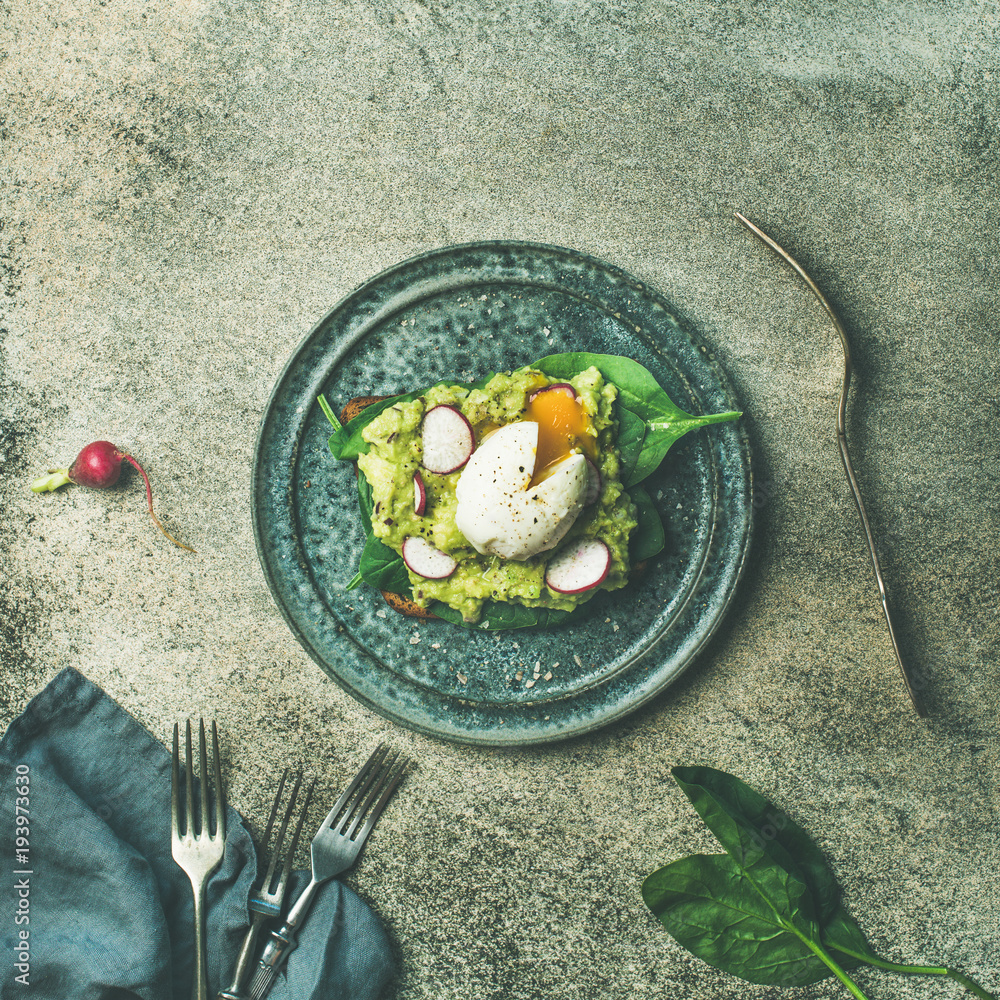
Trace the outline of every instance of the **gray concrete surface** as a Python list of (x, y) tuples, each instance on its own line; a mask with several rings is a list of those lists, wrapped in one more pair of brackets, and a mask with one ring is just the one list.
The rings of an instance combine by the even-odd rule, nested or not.
[[(1000, 991), (998, 773), (998, 258), (998, 7), (989, 2), (691, 3), (417, 0), (253, 3), (11, 0), (2, 6), (0, 426), (2, 724), (66, 663), (79, 668), (163, 739), (186, 713), (215, 715), (227, 736), (232, 803), (260, 825), (268, 792), (262, 779), (288, 760), (308, 759), (326, 788), (335, 788), (379, 735), (410, 751), (420, 764), (349, 881), (381, 916), (399, 952), (394, 998), (779, 998), (787, 991), (745, 985), (689, 957), (642, 907), (638, 885), (655, 866), (713, 845), (668, 774), (672, 763), (706, 763), (735, 772), (780, 803), (822, 843), (864, 930), (889, 959), (953, 963)], [(316, 320), (361, 280), (417, 252), (482, 237), (556, 242), (602, 257), (663, 289), (689, 326), (712, 345), (743, 399), (758, 467), (757, 539), (745, 585), (720, 635), (681, 683), (634, 716), (583, 741), (517, 753), (465, 749), (398, 730), (344, 695), (297, 646), (271, 600), (256, 558), (249, 515), (250, 460), (259, 417), (286, 358)], [(908, 655), (920, 676), (931, 717), (914, 717), (896, 672), (832, 429), (840, 366), (830, 324), (799, 282), (731, 219), (742, 209), (796, 254), (842, 313), (858, 363), (849, 432)], [(166, 524), (199, 551), (186, 556), (151, 530), (135, 480), (116, 493), (29, 494), (28, 481), (96, 438), (111, 438), (146, 462)], [(959, 996), (960, 990), (872, 973), (861, 976), (872, 997)], [(847, 995), (824, 983), (796, 993), (806, 999)]]

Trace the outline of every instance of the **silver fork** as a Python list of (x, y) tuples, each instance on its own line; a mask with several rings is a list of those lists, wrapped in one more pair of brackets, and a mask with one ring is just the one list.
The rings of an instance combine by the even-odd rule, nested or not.
[(311, 844), (311, 880), (294, 904), (281, 927), (273, 932), (264, 951), (249, 990), (250, 1000), (263, 1000), (270, 988), (278, 971), (297, 944), (297, 935), (321, 885), (351, 867), (360, 853), (371, 831), (403, 776), (408, 760), (397, 753), (390, 754), (384, 745), (380, 745), (375, 751), (328, 814)]
[(175, 723), (173, 739), (172, 784), (171, 801), (172, 857), (191, 880), (194, 899), (195, 945), (195, 997), (199, 1000), (208, 1000), (204, 908), (205, 886), (209, 876), (222, 862), (225, 842), (225, 802), (221, 774), (220, 758), (216, 724), (212, 722), (214, 770), (215, 828), (213, 833), (210, 822), (205, 727), (203, 719), (199, 725), (200, 810), (195, 814), (193, 791), (194, 777), (191, 721), (186, 722), (186, 758), (185, 795), (182, 824), (180, 793), (179, 727)]
[[(311, 782), (307, 788), (277, 882), (274, 878), (288, 826), (294, 811), (302, 780), (302, 772), (297, 772), (276, 838), (270, 849), (270, 861), (266, 873), (254, 888), (249, 899), (249, 908), (252, 914), (251, 922), (240, 950), (230, 987), (218, 993), (217, 1000), (246, 1000), (241, 987), (251, 964), (259, 935), (265, 921), (280, 916), (293, 861), (315, 782)], [(261, 843), (264, 850), (271, 842), (271, 835), (290, 771), (286, 768), (280, 780)]]

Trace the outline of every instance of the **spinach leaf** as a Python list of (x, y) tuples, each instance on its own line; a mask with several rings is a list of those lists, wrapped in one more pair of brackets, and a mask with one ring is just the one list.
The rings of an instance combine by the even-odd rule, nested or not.
[(640, 486), (634, 486), (628, 491), (637, 509), (638, 523), (632, 534), (629, 544), (629, 553), (632, 564), (651, 558), (663, 549), (665, 542), (664, 529), (658, 512), (646, 490)]
[(647, 430), (646, 422), (637, 414), (632, 411), (620, 406), (618, 410), (618, 435), (616, 441), (619, 452), (621, 467), (621, 476), (623, 484), (639, 481), (634, 479), (635, 471), (641, 453)]
[(857, 924), (837, 900), (838, 888), (818, 847), (800, 827), (753, 789), (726, 772), (706, 767), (674, 767), (671, 772), (704, 821), (727, 851), (727, 855), (695, 855), (675, 861), (650, 874), (642, 884), (643, 900), (679, 944), (710, 964), (753, 983), (788, 986), (806, 985), (834, 975), (856, 1000), (868, 999), (846, 972), (864, 964), (908, 975), (947, 976), (983, 1000), (998, 1000), (970, 978), (948, 967), (903, 965), (884, 961), (873, 952)]
[[(607, 381), (614, 383), (618, 390), (619, 420), (624, 418), (628, 449), (623, 458), (623, 483), (628, 488), (642, 481), (658, 467), (674, 442), (687, 433), (702, 426), (734, 420), (743, 415), (738, 411), (698, 416), (686, 413), (674, 403), (648, 370), (633, 359), (612, 355), (573, 352), (545, 357), (536, 362), (533, 366), (553, 377), (567, 379), (595, 366)], [(638, 451), (634, 451), (638, 425), (634, 418), (638, 418), (645, 427)]]
[(646, 420), (655, 419), (659, 412), (665, 392), (646, 368), (632, 359), (623, 356), (599, 354), (586, 352), (571, 352), (544, 357), (532, 366), (551, 376), (567, 380), (592, 367), (596, 367), (605, 379), (616, 385), (620, 403)]
[(763, 853), (809, 889), (816, 905), (815, 920), (824, 925), (837, 908), (839, 892), (836, 882), (822, 854), (805, 832), (784, 813), (739, 779), (710, 767), (674, 767), (671, 773), (703, 820), (729, 854), (743, 865), (751, 864)]
[(822, 930), (823, 943), (863, 962), (876, 965), (879, 961), (878, 956), (873, 952), (860, 928), (843, 906), (840, 904)]
[[(782, 910), (758, 892), (734, 859), (726, 855), (694, 855), (676, 861), (651, 874), (642, 885), (643, 900), (677, 942), (698, 957), (717, 968), (757, 984), (791, 986), (809, 985), (831, 975), (831, 971), (800, 937), (789, 928), (778, 915)], [(778, 888), (781, 883), (780, 869), (772, 865), (771, 881)]]
[(411, 585), (407, 569), (401, 557), (372, 533), (368, 535), (360, 560), (359, 573), (364, 582), (380, 590), (407, 595), (411, 595)]

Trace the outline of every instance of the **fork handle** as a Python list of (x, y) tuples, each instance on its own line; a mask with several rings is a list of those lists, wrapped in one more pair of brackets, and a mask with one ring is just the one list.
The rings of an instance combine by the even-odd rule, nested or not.
[(314, 900), (317, 891), (324, 881), (312, 877), (309, 884), (296, 901), (281, 927), (272, 932), (262, 955), (255, 975), (249, 989), (250, 1000), (263, 1000), (271, 986), (278, 971), (298, 944), (297, 940), (298, 932)]
[(272, 932), (271, 937), (262, 955), (248, 993), (250, 1000), (263, 1000), (273, 984), (279, 970), (297, 945), (297, 928), (288, 928), (286, 924), (277, 930)]
[(198, 1000), (209, 1000), (207, 976), (204, 907), (205, 893), (204, 882), (198, 883), (191, 878), (194, 904), (195, 948), (194, 997)]
[(247, 1000), (247, 994), (241, 991), (241, 987), (251, 964), (258, 937), (266, 918), (265, 914), (255, 911), (243, 941), (234, 971), (232, 982), (229, 988), (220, 992), (215, 1000)]

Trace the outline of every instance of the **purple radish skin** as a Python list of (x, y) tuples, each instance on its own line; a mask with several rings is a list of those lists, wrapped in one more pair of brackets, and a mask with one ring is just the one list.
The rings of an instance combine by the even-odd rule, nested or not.
[(574, 399), (577, 399), (577, 394), (573, 386), (568, 383), (557, 383), (540, 388), (531, 393), (528, 398), (529, 402), (533, 401), (537, 396), (543, 393), (555, 391), (560, 391)]
[(545, 581), (548, 587), (557, 593), (576, 594), (591, 590), (603, 583), (607, 577), (610, 569), (611, 555), (608, 547), (604, 542), (597, 539), (583, 539), (570, 544), (550, 562), (546, 570)]
[(470, 423), (456, 407), (449, 405), (437, 405), (424, 414), (421, 433), (422, 445), (422, 464), (428, 471), (438, 474), (449, 474), (461, 468), (467, 463), (475, 448), (474, 432)]
[(419, 471), (416, 471), (413, 476), (414, 488), (414, 498), (415, 512), (417, 516), (422, 516), (426, 513), (427, 499), (426, 489)]
[(426, 579), (444, 579), (450, 576), (457, 567), (456, 561), (445, 553), (435, 548), (421, 536), (409, 536), (402, 542), (401, 555), (408, 568), (418, 575)]
[(53, 491), (71, 482), (92, 489), (109, 489), (117, 484), (121, 474), (123, 461), (127, 462), (139, 472), (145, 484), (149, 514), (154, 523), (164, 536), (180, 548), (192, 552), (196, 551), (174, 538), (162, 525), (153, 510), (151, 484), (145, 471), (131, 455), (117, 448), (113, 443), (106, 441), (95, 441), (83, 448), (68, 470), (50, 470), (49, 474), (34, 481), (31, 486), (32, 491), (37, 493)]

